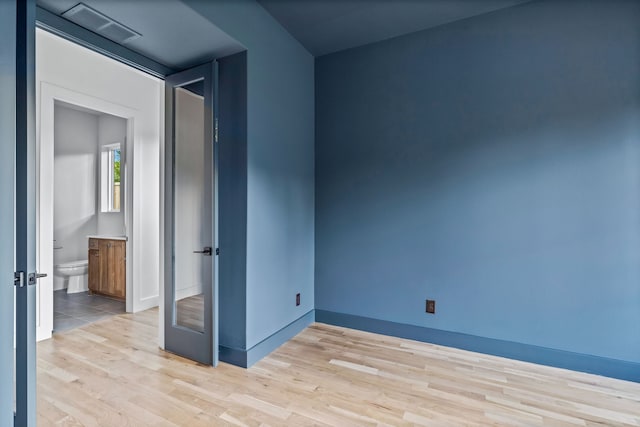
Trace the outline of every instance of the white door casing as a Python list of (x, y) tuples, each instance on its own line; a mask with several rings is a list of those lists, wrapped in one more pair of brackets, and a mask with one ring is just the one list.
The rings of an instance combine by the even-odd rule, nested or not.
[[(49, 271), (54, 273), (53, 252), (53, 242), (54, 174), (54, 115), (55, 101), (60, 101), (121, 117), (127, 119), (127, 141), (132, 142), (124, 147), (127, 152), (125, 157), (124, 174), (131, 175), (131, 168), (128, 158), (134, 142), (133, 129), (136, 113), (134, 109), (118, 105), (45, 82), (41, 82), (39, 110), (39, 123), (37, 135), (37, 198), (38, 202), (37, 207), (37, 259), (38, 271)], [(50, 338), (53, 327), (53, 273), (41, 280), (37, 295), (37, 341)], [(125, 179), (125, 234), (130, 234), (132, 195), (131, 180)], [(134, 311), (134, 299), (136, 294), (132, 286), (132, 278), (133, 263), (127, 263), (127, 311)], [(134, 243), (132, 238), (127, 241), (127, 253), (131, 253)]]

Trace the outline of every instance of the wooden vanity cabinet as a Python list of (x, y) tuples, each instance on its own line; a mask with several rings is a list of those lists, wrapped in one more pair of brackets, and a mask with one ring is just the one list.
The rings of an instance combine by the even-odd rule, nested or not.
[(96, 293), (120, 299), (125, 299), (126, 293), (126, 241), (120, 240), (90, 238), (88, 252), (88, 285), (90, 293)]

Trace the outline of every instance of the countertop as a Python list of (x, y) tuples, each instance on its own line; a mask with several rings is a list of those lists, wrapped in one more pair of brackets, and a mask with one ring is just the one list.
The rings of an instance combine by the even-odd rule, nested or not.
[(97, 239), (116, 240), (121, 240), (126, 241), (128, 240), (127, 236), (120, 236), (100, 235), (90, 235), (86, 237), (89, 238)]

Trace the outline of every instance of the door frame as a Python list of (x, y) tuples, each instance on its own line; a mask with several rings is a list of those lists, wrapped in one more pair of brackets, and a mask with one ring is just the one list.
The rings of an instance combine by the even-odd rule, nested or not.
[(126, 312), (133, 312), (138, 307), (136, 290), (133, 286), (133, 271), (135, 267), (133, 253), (136, 243), (133, 231), (133, 162), (134, 128), (137, 110), (102, 99), (47, 82), (41, 82), (37, 110), (38, 124), (36, 137), (37, 209), (37, 264), (40, 270), (52, 272), (43, 282), (38, 290), (37, 307), (37, 341), (50, 338), (53, 325), (53, 275), (55, 267), (53, 261), (53, 241), (54, 171), (54, 118), (55, 102), (60, 101), (122, 118), (127, 121), (124, 163), (125, 184), (124, 193), (125, 200), (124, 209), (125, 235), (127, 235), (126, 249), (128, 256), (126, 267)]

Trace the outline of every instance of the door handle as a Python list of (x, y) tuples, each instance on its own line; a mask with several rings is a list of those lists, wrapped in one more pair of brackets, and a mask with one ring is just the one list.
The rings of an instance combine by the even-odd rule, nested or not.
[(212, 256), (213, 252), (213, 251), (212, 247), (204, 247), (203, 250), (199, 251), (193, 251), (193, 253), (202, 254), (208, 256)]
[(37, 284), (37, 280), (41, 278), (47, 277), (47, 274), (45, 273), (40, 273), (34, 272), (36, 273), (30, 273), (28, 276), (28, 285), (32, 286)]

